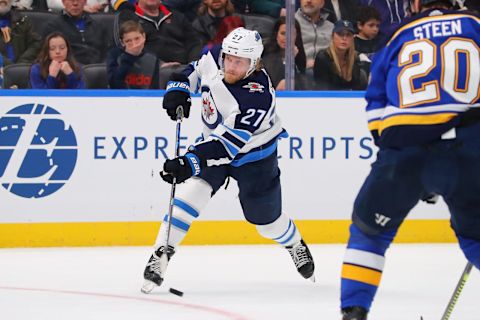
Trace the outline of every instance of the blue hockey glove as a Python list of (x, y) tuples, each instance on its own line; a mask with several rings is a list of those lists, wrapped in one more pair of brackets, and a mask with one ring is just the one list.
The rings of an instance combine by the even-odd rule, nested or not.
[(189, 117), (191, 102), (189, 84), (189, 80), (185, 75), (178, 73), (173, 73), (170, 78), (170, 81), (167, 83), (166, 92), (163, 99), (163, 108), (166, 109), (167, 113), (172, 120), (176, 121), (177, 115), (177, 107), (182, 105), (183, 109), (183, 114), (185, 118)]
[(194, 153), (188, 152), (184, 156), (178, 157), (172, 160), (168, 159), (164, 162), (163, 170), (160, 174), (163, 180), (170, 184), (174, 183), (173, 182), (173, 178), (176, 177), (176, 183), (180, 183), (183, 182), (192, 176), (195, 176), (200, 174), (202, 166), (201, 161)]

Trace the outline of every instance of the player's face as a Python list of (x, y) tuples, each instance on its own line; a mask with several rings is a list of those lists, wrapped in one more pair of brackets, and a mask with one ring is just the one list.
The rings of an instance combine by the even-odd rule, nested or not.
[[(286, 47), (286, 39), (287, 41), (286, 34), (286, 24), (281, 24), (277, 33), (277, 37), (276, 38), (278, 46), (282, 49), (285, 49)], [(293, 36), (293, 43), (295, 43), (296, 38), (296, 34), (294, 31)]]
[(230, 83), (228, 84), (233, 84), (244, 78), (250, 66), (250, 59), (242, 57), (232, 56), (234, 55), (225, 54), (224, 61), (224, 68), (225, 72), (224, 77), (225, 82)]
[(65, 61), (67, 56), (68, 50), (67, 45), (65, 41), (62, 37), (55, 37), (50, 39), (49, 44), (49, 57), (52, 61), (56, 61), (61, 62)]
[(363, 24), (360, 23), (358, 24), (359, 34), (366, 38), (370, 40), (375, 38), (378, 35), (379, 31), (380, 21), (373, 19), (369, 20)]
[(62, 0), (62, 2), (64, 6), (65, 11), (73, 17), (79, 17), (82, 15), (84, 6), (86, 5), (86, 0)]
[(353, 35), (354, 34), (349, 31), (345, 30), (338, 33), (333, 33), (333, 37), (332, 40), (336, 49), (341, 51), (345, 51), (349, 49), (352, 45), (353, 41)]
[(133, 32), (128, 32), (123, 35), (122, 42), (124, 44), (126, 51), (135, 55), (139, 55), (142, 51), (144, 47), (145, 41), (145, 34), (141, 33), (137, 31), (131, 31)]

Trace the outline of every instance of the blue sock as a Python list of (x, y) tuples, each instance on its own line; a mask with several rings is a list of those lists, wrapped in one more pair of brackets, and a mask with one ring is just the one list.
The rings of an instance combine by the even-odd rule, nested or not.
[(360, 306), (369, 311), (381, 279), (385, 260), (384, 255), (390, 244), (393, 240), (396, 234), (396, 230), (376, 235), (368, 235), (363, 232), (353, 223), (350, 227), (350, 236), (346, 251), (342, 269), (341, 284), (341, 309), (352, 306)]
[(470, 239), (457, 236), (459, 241), (460, 246), (464, 253), (466, 257), (476, 268), (480, 270), (480, 241), (478, 241)]

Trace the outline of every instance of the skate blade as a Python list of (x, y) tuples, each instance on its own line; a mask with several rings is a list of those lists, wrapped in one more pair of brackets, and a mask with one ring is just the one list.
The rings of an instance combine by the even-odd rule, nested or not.
[(141, 289), (141, 292), (145, 294), (148, 294), (152, 292), (152, 291), (156, 286), (157, 285), (153, 282), (148, 280), (145, 280), (143, 285)]
[(307, 279), (315, 283), (316, 282), (315, 275), (313, 275), (309, 278)]

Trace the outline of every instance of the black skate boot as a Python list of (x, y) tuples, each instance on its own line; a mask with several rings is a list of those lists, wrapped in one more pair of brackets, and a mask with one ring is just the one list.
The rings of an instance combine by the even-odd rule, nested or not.
[(342, 320), (367, 320), (367, 314), (368, 312), (362, 307), (356, 306), (352, 306), (354, 307), (349, 307), (342, 309), (342, 313), (343, 317)]
[(308, 247), (303, 240), (303, 238), (300, 242), (292, 246), (287, 246), (286, 248), (290, 254), (297, 270), (305, 279), (309, 279), (315, 283), (314, 270), (314, 263), (313, 258), (308, 248)]
[(167, 259), (161, 258), (165, 253), (165, 247), (161, 245), (151, 256), (145, 268), (144, 273), (144, 277), (145, 281), (143, 286), (141, 290), (144, 293), (150, 293), (155, 286), (159, 286), (162, 284), (164, 276), (168, 262), (171, 258), (175, 252), (174, 247), (168, 245)]

